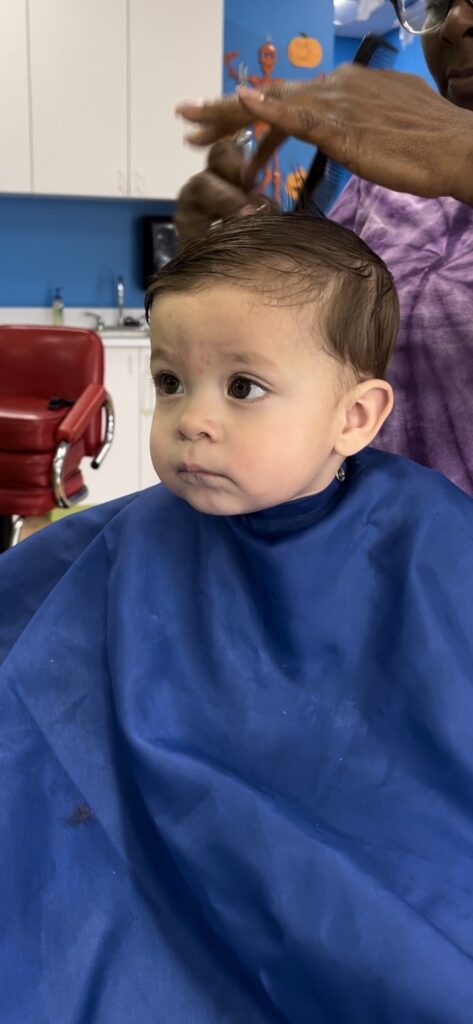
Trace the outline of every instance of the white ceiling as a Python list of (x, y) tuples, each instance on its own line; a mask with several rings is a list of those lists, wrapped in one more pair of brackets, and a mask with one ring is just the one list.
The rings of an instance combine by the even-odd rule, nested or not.
[(334, 0), (335, 17), (334, 15), (335, 31), (336, 36), (346, 36), (354, 38), (362, 38), (368, 31), (383, 35), (399, 25), (391, 3), (386, 1), (365, 20), (357, 20), (357, 13), (359, 5), (359, 0)]

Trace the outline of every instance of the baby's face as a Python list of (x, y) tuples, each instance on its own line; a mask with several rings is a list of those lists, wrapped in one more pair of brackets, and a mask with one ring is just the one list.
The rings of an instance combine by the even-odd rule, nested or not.
[(334, 448), (345, 418), (340, 365), (323, 350), (319, 340), (315, 305), (291, 307), (267, 305), (257, 296), (234, 286), (220, 285), (195, 293), (158, 296), (151, 311), (151, 369), (156, 385), (156, 404), (151, 433), (151, 454), (155, 469), (165, 485), (202, 512), (219, 515), (245, 514), (323, 490), (333, 479), (342, 461)]

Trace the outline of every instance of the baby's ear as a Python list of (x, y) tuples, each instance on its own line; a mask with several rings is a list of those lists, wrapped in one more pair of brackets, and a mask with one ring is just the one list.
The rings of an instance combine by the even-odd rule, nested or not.
[(388, 382), (380, 379), (370, 379), (357, 385), (346, 395), (344, 423), (335, 448), (338, 454), (344, 457), (355, 454), (370, 444), (376, 436), (392, 410), (394, 402), (392, 387)]

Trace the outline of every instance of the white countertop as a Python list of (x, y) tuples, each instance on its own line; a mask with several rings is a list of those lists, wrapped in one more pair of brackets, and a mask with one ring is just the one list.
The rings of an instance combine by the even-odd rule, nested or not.
[[(121, 328), (115, 334), (113, 329), (117, 316), (117, 308), (91, 308), (87, 310), (74, 307), (64, 309), (64, 326), (71, 327), (94, 328), (94, 319), (86, 313), (93, 313), (99, 315), (104, 321), (108, 329), (104, 332), (98, 332), (106, 347), (149, 347), (149, 329), (146, 325), (143, 329), (133, 328)], [(0, 307), (0, 324), (22, 324), (47, 326), (52, 324), (52, 316), (50, 307)], [(143, 317), (143, 309), (126, 309), (123, 315), (139, 319)]]

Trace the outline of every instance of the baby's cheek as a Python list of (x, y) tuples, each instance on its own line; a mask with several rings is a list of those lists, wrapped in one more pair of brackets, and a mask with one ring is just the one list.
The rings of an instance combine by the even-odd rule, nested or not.
[(160, 429), (155, 416), (153, 419), (150, 435), (150, 450), (151, 458), (154, 468), (158, 471), (158, 465), (162, 465), (166, 459), (167, 447), (165, 433)]
[(239, 464), (243, 467), (248, 478), (257, 479), (274, 471), (284, 461), (285, 451), (283, 440), (278, 437), (276, 433), (266, 428), (258, 431), (250, 438), (241, 440), (239, 447)]

